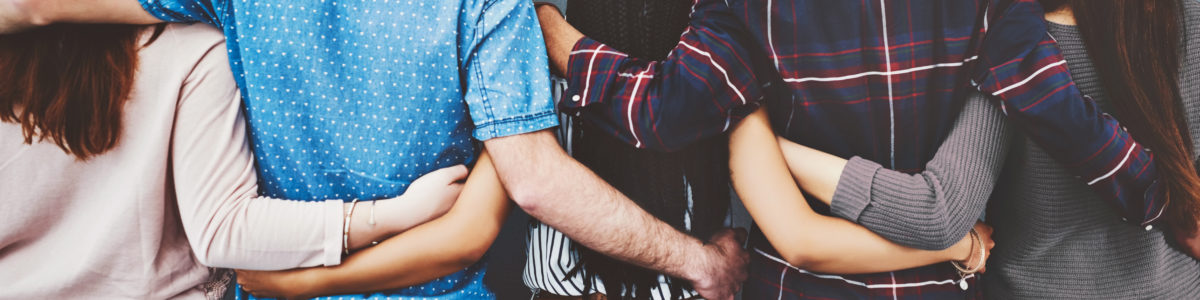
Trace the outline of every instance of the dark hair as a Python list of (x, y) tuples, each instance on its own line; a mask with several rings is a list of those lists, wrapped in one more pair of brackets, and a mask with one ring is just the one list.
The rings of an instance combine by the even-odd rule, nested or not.
[[(0, 121), (17, 123), (21, 125), (25, 143), (30, 144), (35, 140), (50, 140), (66, 152), (84, 160), (114, 148), (120, 136), (123, 107), (131, 92), (137, 67), (137, 42), (144, 27), (131, 25), (59, 24), (34, 29), (24, 32), (0, 36)], [(164, 28), (159, 26), (155, 38)]]
[(1181, 0), (1129, 0), (1117, 1), (1041, 0), (1048, 12), (1067, 5), (1072, 9), (1089, 54), (1099, 74), (1105, 92), (1122, 124), (1128, 129), (1135, 139), (1153, 151), (1159, 175), (1159, 183), (1166, 191), (1168, 207), (1165, 217), (1170, 227), (1186, 235), (1196, 231), (1200, 194), (1200, 179), (1193, 163), (1194, 150), (1184, 114), (1179, 86), (1180, 47), (1184, 30)]

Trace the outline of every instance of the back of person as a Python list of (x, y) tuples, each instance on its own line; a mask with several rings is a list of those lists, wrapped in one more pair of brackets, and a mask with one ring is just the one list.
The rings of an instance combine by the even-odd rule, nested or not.
[[(1200, 263), (1168, 244), (1171, 236), (1164, 226), (1141, 227), (1122, 221), (1121, 216), (1090, 190), (1086, 183), (1077, 179), (1028, 138), (1020, 138), (1013, 144), (1003, 176), (989, 205), (987, 219), (995, 228), (996, 243), (985, 280), (989, 298), (1000, 299), (1026, 298), (1139, 299), (1200, 299)], [(1200, 16), (1200, 2), (1181, 0), (1183, 16), (1179, 77), (1179, 93), (1193, 149), (1200, 149)], [(1123, 101), (1106, 95), (1099, 67), (1116, 61), (1092, 59), (1080, 27), (1051, 23), (1049, 29), (1062, 49), (1072, 75), (1082, 92), (1096, 100), (1102, 108), (1124, 122), (1127, 115), (1116, 111), (1114, 101)], [(1166, 209), (1177, 209), (1172, 202)]]
[[(32, 144), (26, 144), (20, 123), (0, 122), (0, 192), (0, 203), (6, 208), (0, 211), (0, 278), (4, 285), (0, 290), (0, 298), (209, 299), (220, 296), (229, 278), (200, 264), (193, 254), (183, 230), (171, 183), (169, 159), (175, 116), (184, 93), (198, 94), (220, 92), (229, 97), (207, 99), (237, 105), (236, 88), (229, 73), (222, 34), (210, 27), (202, 25), (167, 25), (154, 42), (137, 51), (137, 70), (133, 78), (131, 95), (124, 105), (118, 141), (113, 148), (84, 160), (61, 149), (52, 139), (40, 140), (35, 136)], [(224, 91), (207, 91), (188, 88), (188, 84), (203, 80), (222, 80)], [(137, 45), (145, 44), (156, 31), (151, 27), (143, 31)], [(39, 76), (31, 84), (60, 84)], [(74, 105), (85, 105), (93, 99), (75, 99)], [(5, 82), (6, 88), (16, 86), (17, 82)], [(83, 83), (74, 83), (71, 87), (82, 88)], [(82, 55), (77, 60), (96, 58)]]
[[(789, 140), (841, 157), (859, 156), (893, 169), (911, 173), (921, 172), (949, 132), (971, 88), (966, 70), (982, 37), (982, 18), (986, 16), (986, 1), (924, 0), (882, 2), (742, 0), (729, 4), (743, 20), (762, 48), (769, 51), (784, 87), (765, 99), (776, 134)], [(753, 234), (750, 243), (768, 257), (759, 261), (767, 268), (751, 272), (769, 278), (780, 278), (779, 284), (813, 297), (839, 298), (852, 297), (888, 297), (913, 294), (926, 298), (970, 298), (980, 291), (971, 284), (969, 289), (959, 288), (959, 281), (975, 282), (973, 277), (961, 277), (949, 263), (888, 273), (840, 276), (819, 275), (807, 272), (781, 278), (782, 261), (762, 235)], [(749, 286), (766, 284), (752, 281)]]
[(922, 170), (948, 132), (969, 89), (962, 66), (973, 60), (972, 41), (979, 43), (985, 1), (916, 0), (895, 2), (811, 1), (782, 1), (744, 0), (730, 3), (765, 49), (772, 51), (773, 61), (788, 91), (766, 98), (777, 135), (840, 157), (858, 156), (875, 161), (889, 168), (914, 173)]
[[(476, 141), (537, 131), (558, 125), (549, 93), (549, 75), (543, 41), (537, 33), (531, 2), (520, 0), (404, 1), (236, 1), (140, 0), (146, 11), (167, 22), (206, 22), (226, 31), (232, 68), (243, 93), (262, 195), (270, 197), (314, 201), (323, 199), (370, 200), (401, 195), (419, 175), (445, 167), (472, 162), (477, 157)], [(494, 297), (483, 285), (484, 266), (479, 264), (425, 284), (374, 295), (426, 297), (439, 299), (461, 297)]]

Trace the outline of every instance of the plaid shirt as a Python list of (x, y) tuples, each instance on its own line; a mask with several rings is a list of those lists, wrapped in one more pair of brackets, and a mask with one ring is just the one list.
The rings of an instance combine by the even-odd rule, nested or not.
[[(888, 2), (735, 0), (698, 0), (693, 8), (692, 23), (664, 61), (642, 61), (586, 37), (576, 44), (569, 61), (570, 100), (559, 104), (564, 111), (583, 115), (583, 119), (637, 147), (671, 151), (708, 136), (722, 133), (756, 107), (759, 99), (768, 103), (774, 129), (783, 137), (842, 157), (859, 156), (902, 171), (920, 172), (950, 131), (968, 86), (993, 95), (1007, 116), (1030, 137), (1116, 206), (1129, 221), (1145, 225), (1157, 220), (1163, 209), (1151, 154), (1139, 146), (1119, 124), (1078, 91), (1052, 38), (1047, 34), (1041, 7), (1033, 0), (917, 0)], [(928, 267), (887, 273), (850, 276), (816, 285), (844, 291), (864, 290), (856, 283), (885, 283), (891, 294), (859, 293), (864, 297), (915, 296), (919, 298), (974, 295), (947, 291), (957, 288), (958, 275), (942, 264)], [(822, 280), (820, 275), (800, 271), (792, 280)]]
[[(586, 120), (636, 147), (672, 151), (702, 138), (722, 133), (755, 108), (759, 99), (767, 99), (777, 133), (792, 140), (842, 157), (860, 156), (901, 171), (919, 172), (945, 138), (961, 104), (955, 96), (960, 78), (995, 97), (1003, 110), (1025, 133), (1120, 210), (1129, 222), (1147, 225), (1157, 220), (1164, 208), (1152, 154), (1135, 141), (1110, 115), (1104, 113), (1074, 85), (1061, 54), (1046, 31), (1041, 8), (1034, 0), (986, 1), (914, 0), (895, 4), (804, 1), (734, 0), (730, 7), (723, 2), (702, 0), (694, 8), (692, 23), (665, 61), (642, 61), (586, 37), (577, 43), (570, 57), (568, 74), (571, 100), (560, 103), (562, 110), (588, 115)], [(968, 55), (973, 40), (982, 47)], [(891, 35), (880, 34), (885, 22)]]

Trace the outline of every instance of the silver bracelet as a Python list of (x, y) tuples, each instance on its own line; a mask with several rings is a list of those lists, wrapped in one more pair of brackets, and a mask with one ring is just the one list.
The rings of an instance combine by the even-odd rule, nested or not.
[(359, 200), (356, 197), (352, 202), (350, 209), (345, 213), (343, 235), (343, 248), (344, 254), (348, 255), (350, 250), (349, 241), (348, 241), (350, 229), (350, 225), (352, 220), (352, 215)]
[(977, 244), (979, 245), (980, 261), (977, 265), (972, 268), (966, 268), (956, 261), (951, 261), (952, 264), (957, 270), (963, 276), (976, 273), (982, 268), (986, 259), (986, 254), (984, 246), (980, 237), (975, 229), (971, 229), (970, 233), (973, 243), (973, 247)]

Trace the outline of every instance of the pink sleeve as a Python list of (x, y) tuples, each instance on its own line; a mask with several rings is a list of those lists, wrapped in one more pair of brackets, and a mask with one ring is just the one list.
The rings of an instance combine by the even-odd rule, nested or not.
[(177, 108), (172, 141), (172, 158), (175, 192), (183, 225), (192, 249), (201, 263), (214, 267), (260, 270), (276, 270), (315, 266), (340, 264), (343, 212), (343, 203), (337, 200), (314, 202), (280, 200), (257, 196), (257, 181), (252, 154), (247, 140), (246, 127), (241, 110), (240, 96), (227, 62), (224, 42), (213, 46), (192, 71), (183, 86)]

